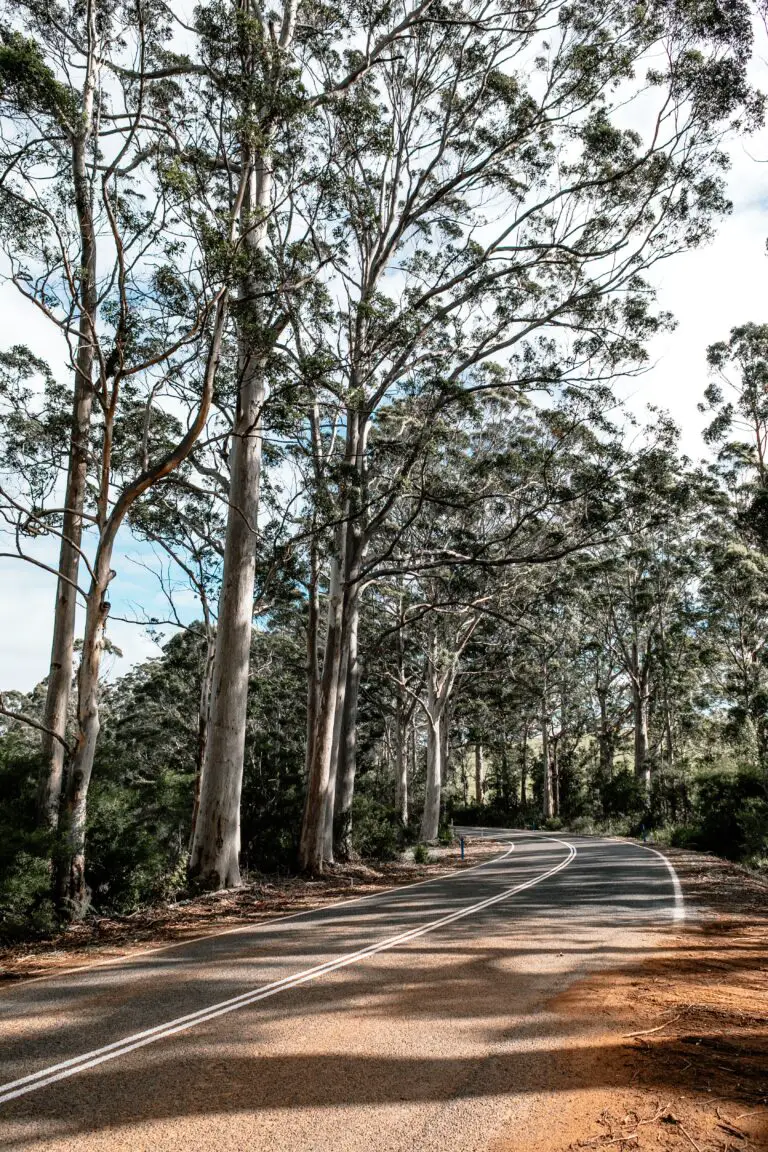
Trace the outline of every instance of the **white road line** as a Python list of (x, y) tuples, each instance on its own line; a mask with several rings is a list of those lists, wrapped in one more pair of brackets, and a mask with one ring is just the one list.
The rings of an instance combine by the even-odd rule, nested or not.
[[(639, 848), (658, 856), (665, 866), (670, 876), (673, 890), (673, 904), (669, 910), (671, 921), (678, 923), (685, 921), (685, 902), (681, 884), (675, 869), (670, 860), (660, 851), (646, 844), (640, 843), (634, 840), (619, 837), (605, 836), (604, 837), (590, 838), (591, 843), (621, 844)], [(499, 833), (505, 832), (523, 837), (527, 839), (540, 835), (537, 831), (526, 830), (498, 829)], [(470, 829), (456, 829), (460, 832), (472, 830)]]
[(358, 897), (344, 898), (285, 915), (271, 917), (267, 914), (261, 914), (264, 918), (162, 945), (157, 947), (134, 952), (124, 952), (117, 956), (52, 971), (24, 979), (9, 981), (7, 985), (0, 987), (0, 995), (26, 985), (78, 973), (111, 966), (124, 962), (129, 963), (136, 959), (228, 935), (256, 930), (330, 909), (349, 906), (397, 892), (465, 875), (502, 859), (513, 850), (514, 845), (501, 857), (494, 857), (469, 867), (445, 871), (423, 880), (386, 887)]
[(661, 852), (656, 849), (643, 844), (635, 845), (653, 854), (661, 859), (668, 871), (672, 882), (674, 897), (674, 902), (671, 911), (671, 918), (673, 922), (682, 923), (685, 918), (685, 909), (684, 898), (680, 881), (675, 869), (669, 859)]
[[(545, 838), (568, 849), (568, 856), (558, 864), (530, 880), (505, 890), (499, 894), (368, 947), (324, 963), (198, 1011), (120, 1040), (0, 1086), (0, 1104), (37, 1090), (135, 1050), (303, 984), (377, 954), (386, 951), (494, 905), (549, 878), (567, 867), (576, 856), (576, 849), (565, 841), (552, 837)], [(503, 860), (511, 853), (512, 847), (497, 860)]]

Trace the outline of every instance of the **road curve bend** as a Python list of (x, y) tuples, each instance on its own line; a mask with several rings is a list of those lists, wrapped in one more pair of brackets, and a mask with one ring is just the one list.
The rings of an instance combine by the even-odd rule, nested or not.
[(136, 956), (15, 985), (0, 993), (0, 1149), (247, 1148), (382, 1150), (444, 1148), (461, 1136), (461, 1148), (486, 1149), (510, 1117), (524, 1127), (544, 1104), (548, 1056), (564, 1041), (546, 1004), (574, 980), (599, 966), (653, 948), (656, 930), (682, 917), (682, 895), (673, 868), (656, 850), (622, 841), (487, 829), (470, 831), (500, 840), (498, 855), (478, 866), (404, 887)]

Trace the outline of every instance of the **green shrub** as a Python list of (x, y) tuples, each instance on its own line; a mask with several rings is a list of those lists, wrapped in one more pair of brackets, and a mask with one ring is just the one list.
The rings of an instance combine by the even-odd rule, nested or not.
[(612, 778), (603, 782), (600, 791), (600, 799), (604, 817), (608, 818), (638, 815), (647, 808), (647, 797), (641, 781), (630, 770), (623, 770), (614, 774)]
[(669, 838), (669, 844), (674, 847), (688, 849), (697, 847), (697, 843), (700, 832), (699, 826), (681, 825), (674, 825), (670, 831)]
[(428, 864), (430, 861), (430, 855), (429, 850), (426, 844), (422, 842), (418, 842), (413, 849), (413, 859), (416, 864)]
[(580, 816), (568, 822), (568, 830), (577, 835), (589, 836), (598, 834), (595, 820), (591, 817), (585, 816)]
[(701, 779), (698, 784), (694, 819), (691, 838), (691, 845), (735, 861), (747, 861), (764, 856), (768, 850), (768, 791), (763, 777), (754, 772), (742, 771), (733, 776), (717, 773)]
[(394, 809), (388, 808), (369, 796), (362, 794), (354, 798), (352, 816), (352, 841), (354, 849), (363, 857), (382, 861), (397, 859), (403, 848), (403, 828), (398, 814)]
[(7, 942), (52, 934), (56, 930), (57, 924), (51, 893), (51, 878), (47, 860), (24, 852), (19, 852), (11, 864), (6, 866), (0, 879), (0, 939)]
[(451, 826), (447, 824), (444, 824), (440, 826), (438, 834), (438, 842), (444, 846), (449, 846), (454, 842), (454, 838)]

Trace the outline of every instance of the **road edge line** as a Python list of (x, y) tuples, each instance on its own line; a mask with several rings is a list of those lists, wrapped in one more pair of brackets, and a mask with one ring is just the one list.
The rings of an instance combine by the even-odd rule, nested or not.
[[(554, 867), (524, 883), (517, 885), (498, 894), (378, 943), (275, 982), (250, 991), (228, 1001), (224, 1001), (104, 1046), (0, 1086), (0, 1104), (6, 1103), (143, 1047), (278, 994), (398, 946), (505, 900), (542, 882), (566, 868), (578, 854), (575, 846), (555, 837), (540, 837), (568, 849), (568, 856)], [(501, 860), (509, 856), (515, 847), (513, 843), (505, 854), (494, 859)]]

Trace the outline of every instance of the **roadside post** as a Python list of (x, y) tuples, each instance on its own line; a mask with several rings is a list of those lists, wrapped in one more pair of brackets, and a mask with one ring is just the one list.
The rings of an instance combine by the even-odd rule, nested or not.
[(464, 861), (465, 855), (465, 841), (462, 835), (460, 838), (460, 848), (461, 860)]

